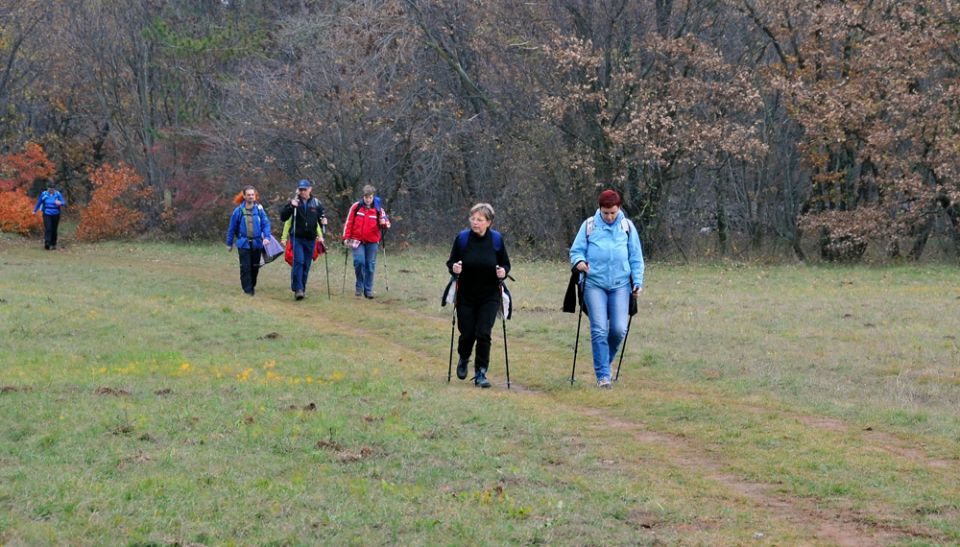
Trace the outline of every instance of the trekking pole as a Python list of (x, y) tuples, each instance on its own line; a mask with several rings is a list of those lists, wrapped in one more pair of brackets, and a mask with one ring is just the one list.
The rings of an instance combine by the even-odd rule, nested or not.
[[(615, 377), (614, 376), (614, 381), (618, 380), (623, 359), (632, 321), (632, 315), (630, 315), (628, 319), (628, 324), (621, 349), (621, 352)], [(630, 298), (635, 298), (635, 295), (631, 294)]]
[(577, 332), (576, 337), (574, 354), (573, 359), (573, 364), (571, 372), (570, 383), (572, 387), (574, 380), (575, 372), (577, 356), (582, 316), (583, 309), (581, 305), (578, 315)]
[[(296, 227), (297, 213), (298, 205), (294, 209), (292, 219), (291, 233), (290, 237), (292, 253), (293, 261), (292, 259), (291, 267), (292, 271), (295, 269), (296, 259), (297, 244), (296, 239)], [(299, 193), (294, 197), (299, 201)]]
[(331, 300), (331, 291), (329, 269), (329, 264), (328, 255), (324, 244), (325, 271), (326, 269), (326, 280), (328, 296), (328, 300)]
[(456, 322), (456, 304), (454, 304), (453, 309), (451, 330), (450, 341), (450, 348), (448, 362), (448, 384), (451, 380), (452, 368), (453, 340), (454, 340), (454, 333)]
[[(580, 331), (583, 312), (583, 307), (582, 302), (578, 302), (579, 306), (578, 320), (574, 354), (573, 359), (573, 364), (571, 373), (570, 382), (571, 386), (573, 385), (574, 381), (576, 363), (578, 350), (579, 340)], [(578, 286), (577, 290), (580, 291), (581, 289), (578, 282)]]
[(349, 252), (350, 252), (348, 246), (345, 245), (344, 249), (345, 251), (344, 259), (343, 274), (343, 279), (342, 284), (341, 295), (345, 294), (345, 284), (347, 268), (347, 264)]
[(385, 241), (384, 233), (382, 229), (380, 229), (381, 243), (382, 251), (383, 249), (384, 275), (385, 291), (389, 293), (389, 286), (387, 270), (387, 257)]
[(509, 365), (507, 341), (506, 326), (507, 315), (503, 305), (503, 282), (501, 279), (500, 286), (501, 293), (500, 304), (502, 316), (501, 322), (502, 322), (504, 345), (506, 377), (508, 390), (510, 389), (510, 380)]
[(630, 316), (628, 320), (628, 324), (623, 343), (616, 373), (614, 381), (618, 381), (621, 367), (625, 351), (625, 349), (630, 330), (630, 326), (632, 322), (632, 316)]

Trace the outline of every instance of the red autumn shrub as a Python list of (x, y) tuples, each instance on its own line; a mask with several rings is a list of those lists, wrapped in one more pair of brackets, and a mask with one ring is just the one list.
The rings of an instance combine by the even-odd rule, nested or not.
[(35, 143), (26, 143), (23, 152), (6, 155), (0, 155), (0, 193), (20, 189), (27, 189), (37, 178), (47, 178), (53, 175), (55, 168), (54, 164), (48, 159), (42, 147)]
[(109, 164), (105, 164), (95, 170), (91, 175), (93, 190), (90, 202), (80, 213), (80, 220), (76, 233), (77, 240), (94, 241), (112, 238), (123, 238), (134, 234), (140, 230), (146, 217), (145, 213), (137, 208), (143, 200), (148, 198), (149, 192), (143, 185), (143, 178), (130, 167), (121, 162), (115, 167)]
[(53, 174), (55, 167), (46, 156), (41, 146), (35, 143), (27, 143), (23, 152), (5, 155), (0, 155), (0, 231), (17, 233), (25, 235), (42, 231), (42, 215), (32, 215), (35, 201), (26, 194), (26, 190), (37, 178), (47, 178)]
[(28, 196), (22, 188), (12, 191), (0, 192), (0, 231), (17, 233), (23, 235), (42, 232), (43, 225), (40, 213), (32, 214), (36, 201)]

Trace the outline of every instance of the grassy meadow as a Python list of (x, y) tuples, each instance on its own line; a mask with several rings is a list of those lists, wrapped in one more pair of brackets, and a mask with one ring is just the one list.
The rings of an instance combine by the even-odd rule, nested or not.
[(0, 545), (495, 544), (943, 545), (960, 543), (960, 273), (948, 265), (865, 267), (647, 264), (647, 285), (631, 328), (620, 378), (612, 391), (599, 391), (593, 381), (587, 319), (581, 331), (576, 384), (569, 383), (577, 316), (559, 312), (569, 271), (562, 259), (514, 261), (515, 317), (507, 325), (512, 389), (506, 389), (501, 325), (494, 329), (489, 391), (446, 377), (452, 315), (438, 303), (447, 276), (441, 251), (387, 249), (386, 278), (381, 254), (375, 301), (352, 296), (352, 267), (342, 296), (343, 252), (328, 258), (333, 297), (328, 300), (323, 257), (312, 268), (307, 300), (293, 302), (285, 263), (266, 266), (252, 300), (240, 291), (236, 255), (215, 244), (185, 245), (150, 243), (65, 244), (58, 252), (44, 252), (40, 242), (0, 235)]

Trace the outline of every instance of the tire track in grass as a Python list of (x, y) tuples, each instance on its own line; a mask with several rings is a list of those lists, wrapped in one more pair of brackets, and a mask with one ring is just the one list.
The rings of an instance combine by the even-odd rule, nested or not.
[(639, 423), (612, 416), (598, 408), (574, 407), (574, 411), (596, 419), (606, 427), (629, 433), (638, 444), (649, 444), (668, 449), (681, 467), (699, 473), (762, 510), (767, 511), (776, 518), (808, 531), (819, 541), (839, 545), (876, 545), (912, 539), (943, 541), (947, 539), (922, 527), (908, 523), (890, 522), (893, 511), (878, 504), (871, 506), (876, 510), (869, 514), (859, 511), (830, 509), (826, 510), (819, 507), (816, 499), (780, 495), (774, 491), (775, 485), (748, 481), (725, 470), (722, 463), (694, 445), (691, 441), (679, 436), (653, 431)]
[[(874, 501), (869, 512), (849, 509), (820, 508), (817, 499), (781, 495), (776, 492), (777, 485), (750, 481), (728, 472), (717, 458), (681, 436), (655, 431), (640, 423), (612, 415), (601, 409), (566, 403), (549, 393), (511, 381), (511, 391), (543, 399), (545, 404), (577, 415), (592, 418), (599, 427), (627, 432), (639, 444), (649, 444), (667, 448), (674, 456), (680, 467), (707, 478), (748, 503), (784, 522), (803, 530), (809, 530), (811, 536), (820, 542), (847, 546), (884, 544), (916, 539), (944, 542), (947, 538), (915, 523), (897, 521), (895, 510)], [(915, 463), (920, 462), (934, 468), (957, 467), (954, 462), (929, 457), (921, 451), (907, 447), (904, 442), (889, 434), (870, 431), (870, 435), (858, 435), (867, 450), (875, 447)], [(836, 432), (850, 433), (851, 427), (842, 421), (765, 407), (730, 399), (730, 404), (744, 412), (755, 413), (777, 412), (808, 426)], [(420, 320), (436, 318), (411, 309), (400, 308), (397, 312)], [(514, 342), (517, 347), (532, 350), (524, 342)]]

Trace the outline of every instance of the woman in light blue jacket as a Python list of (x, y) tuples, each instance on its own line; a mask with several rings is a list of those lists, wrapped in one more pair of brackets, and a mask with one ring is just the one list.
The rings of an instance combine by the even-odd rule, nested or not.
[(635, 226), (621, 211), (621, 197), (616, 191), (608, 189), (600, 193), (598, 200), (599, 208), (594, 215), (583, 222), (569, 252), (571, 265), (581, 273), (584, 285), (584, 305), (590, 320), (592, 352), (598, 387), (610, 390), (612, 362), (626, 334), (630, 300), (642, 291), (644, 267), (641, 245)]

